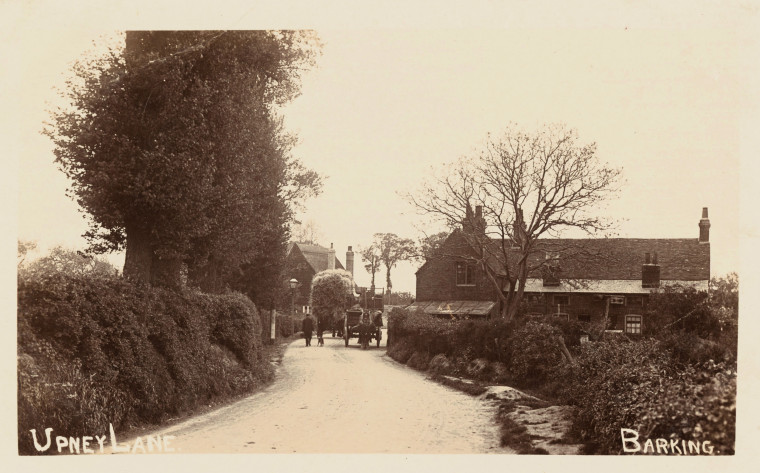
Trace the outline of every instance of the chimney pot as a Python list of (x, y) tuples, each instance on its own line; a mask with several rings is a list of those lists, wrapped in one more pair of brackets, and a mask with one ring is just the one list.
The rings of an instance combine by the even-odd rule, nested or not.
[(709, 243), (709, 236), (710, 222), (708, 216), (708, 208), (703, 206), (702, 217), (699, 223), (700, 232), (699, 237), (699, 243)]
[(651, 253), (647, 252), (645, 254), (645, 264), (651, 264), (650, 254)]
[(348, 250), (346, 253), (346, 269), (352, 276), (353, 278), (354, 274), (354, 254), (352, 250), (352, 246), (348, 246)]
[(331, 242), (331, 246), (328, 252), (328, 265), (327, 269), (332, 270), (336, 269), (335, 268), (335, 251), (333, 247), (333, 244)]

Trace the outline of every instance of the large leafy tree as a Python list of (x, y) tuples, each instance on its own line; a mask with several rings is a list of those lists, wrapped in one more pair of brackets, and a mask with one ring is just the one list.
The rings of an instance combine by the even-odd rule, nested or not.
[(375, 243), (373, 243), (366, 247), (359, 248), (359, 253), (363, 261), (365, 262), (364, 267), (367, 272), (371, 275), (371, 286), (374, 290), (375, 284), (375, 274), (379, 271), (381, 264), (379, 248)]
[(77, 63), (65, 93), (70, 106), (56, 110), (46, 133), (54, 140), (57, 162), (72, 181), (70, 192), (90, 217), (89, 250), (98, 253), (126, 248), (125, 277), (158, 285), (178, 286), (182, 266), (187, 263), (190, 280), (207, 290), (218, 290), (226, 283), (244, 277), (246, 267), (265, 255), (283, 255), (292, 204), (319, 189), (319, 176), (303, 168), (290, 154), (293, 138), (284, 133), (276, 109), (297, 95), (301, 72), (314, 62), (316, 40), (310, 33), (298, 31), (208, 31), (164, 32), (127, 32), (125, 47), (110, 50), (107, 54)]
[(426, 235), (419, 239), (415, 258), (423, 261), (428, 260), (435, 259), (441, 256), (442, 246), (449, 235), (451, 233), (445, 231), (427, 235)]
[[(529, 273), (536, 271), (555, 272), (558, 268), (555, 262), (565, 257), (585, 260), (586, 264), (610, 264), (600, 261), (601, 255), (591, 254), (581, 246), (563, 245), (549, 246), (542, 238), (557, 237), (570, 228), (595, 235), (611, 228), (612, 222), (598, 215), (598, 206), (616, 193), (621, 170), (610, 167), (599, 158), (595, 143), (581, 143), (576, 132), (561, 125), (545, 127), (534, 133), (526, 132), (510, 125), (501, 136), (489, 136), (485, 144), (472, 156), (451, 165), (440, 175), (428, 178), (418, 193), (407, 196), (419, 212), (445, 223), (450, 228), (462, 225), (467, 247), (443, 256), (467, 259), (481, 269), (493, 286), (502, 303), (504, 318), (511, 319), (517, 313)], [(529, 258), (536, 253), (551, 253), (551, 258)]]
[(416, 246), (413, 240), (406, 238), (402, 238), (395, 234), (391, 233), (379, 233), (375, 235), (375, 245), (377, 246), (380, 260), (385, 267), (386, 273), (386, 290), (389, 295), (392, 289), (391, 271), (399, 262), (409, 260), (415, 257), (416, 251)]

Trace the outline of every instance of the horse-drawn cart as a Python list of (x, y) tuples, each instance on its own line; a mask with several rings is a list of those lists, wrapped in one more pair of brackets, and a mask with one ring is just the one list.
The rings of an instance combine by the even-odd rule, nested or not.
[(359, 339), (359, 343), (364, 349), (368, 348), (370, 341), (375, 340), (379, 348), (382, 337), (382, 312), (383, 308), (382, 289), (380, 295), (371, 290), (364, 288), (358, 288), (360, 302), (346, 312), (346, 316), (344, 320), (343, 336), (345, 341), (345, 346), (349, 346), (349, 339), (355, 337)]
[[(375, 321), (370, 319), (370, 312), (357, 307), (347, 311), (345, 320), (344, 333), (345, 346), (349, 346), (349, 340), (354, 337), (358, 338), (359, 343), (364, 349), (368, 348), (370, 341), (375, 340), (379, 348), (382, 337), (382, 321), (381, 316), (377, 315), (374, 317)], [(379, 320), (380, 325), (375, 324)]]

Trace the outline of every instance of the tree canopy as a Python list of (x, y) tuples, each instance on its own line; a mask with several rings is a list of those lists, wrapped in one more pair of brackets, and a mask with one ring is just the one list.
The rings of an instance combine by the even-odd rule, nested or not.
[[(540, 267), (530, 267), (528, 256), (542, 250), (537, 246), (538, 239), (560, 235), (564, 230), (575, 229), (592, 234), (609, 229), (613, 222), (598, 216), (598, 206), (616, 193), (621, 170), (610, 167), (599, 159), (595, 143), (583, 144), (575, 131), (561, 125), (546, 126), (533, 134), (511, 125), (499, 136), (488, 136), (484, 145), (471, 156), (448, 166), (437, 176), (430, 177), (418, 192), (407, 196), (419, 212), (446, 224), (450, 228), (462, 225), (462, 233), (472, 251), (448, 255), (469, 259), (482, 270), (503, 302), (503, 317), (511, 319), (517, 311), (529, 272), (536, 270), (554, 270), (552, 263), (556, 258), (541, 258)], [(556, 248), (556, 255), (571, 250), (576, 258), (583, 256), (578, 249)]]
[(85, 235), (94, 254), (126, 248), (124, 275), (134, 280), (170, 286), (178, 285), (182, 264), (187, 265), (190, 282), (212, 291), (246, 275), (245, 267), (269, 257), (272, 268), (281, 268), (293, 204), (319, 191), (321, 180), (290, 154), (295, 138), (285, 132), (276, 108), (298, 96), (301, 73), (313, 64), (320, 44), (311, 31), (129, 31), (124, 47), (78, 63), (64, 93), (70, 105), (54, 111), (46, 133), (53, 139), (57, 163), (71, 180), (70, 193), (89, 215), (90, 229)]

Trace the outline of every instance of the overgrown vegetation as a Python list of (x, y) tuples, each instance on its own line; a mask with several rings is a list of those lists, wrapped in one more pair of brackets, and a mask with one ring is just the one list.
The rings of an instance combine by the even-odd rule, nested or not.
[[(503, 383), (531, 389), (555, 402), (577, 406), (573, 435), (587, 443), (587, 453), (622, 454), (621, 428), (633, 429), (642, 434), (642, 444), (646, 438), (680, 441), (709, 441), (714, 448), (713, 454), (733, 454), (735, 435), (736, 366), (738, 314), (738, 278), (732, 274), (712, 281), (710, 294), (684, 288), (667, 287), (651, 295), (643, 337), (607, 336), (603, 339), (580, 345), (581, 326), (577, 323), (559, 320), (553, 317), (519, 317), (510, 323), (499, 320), (450, 320), (396, 308), (389, 315), (389, 337), (393, 342), (388, 351), (389, 356), (416, 369), (428, 370), (438, 379), (446, 375), (462, 376), (477, 380)], [(505, 420), (504, 434), (519, 445), (525, 440), (524, 432)], [(573, 358), (563, 356), (559, 339), (564, 343)], [(419, 360), (429, 360), (425, 366)]]
[(120, 278), (89, 275), (73, 276), (59, 273), (31, 279), (18, 278), (18, 446), (20, 454), (35, 454), (30, 428), (42, 432), (49, 427), (64, 436), (107, 432), (109, 422), (122, 431), (138, 425), (158, 423), (214, 401), (245, 393), (273, 379), (273, 367), (263, 354), (260, 320), (255, 305), (242, 294), (210, 295), (194, 292), (178, 292), (133, 284)]

